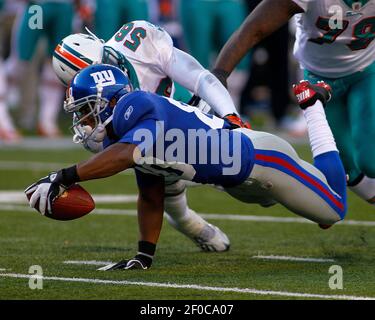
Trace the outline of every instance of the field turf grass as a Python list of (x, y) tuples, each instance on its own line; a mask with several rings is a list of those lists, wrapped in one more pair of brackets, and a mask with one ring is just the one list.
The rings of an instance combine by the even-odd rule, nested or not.
[[(93, 213), (75, 221), (65, 222), (51, 220), (29, 210), (26, 204), (19, 204), (13, 208), (0, 203), (0, 274), (28, 275), (30, 265), (41, 265), (44, 277), (58, 277), (43, 281), (43, 290), (30, 290), (28, 278), (17, 278), (0, 275), (0, 299), (240, 299), (320, 299), (318, 295), (331, 296), (336, 299), (344, 296), (375, 297), (375, 225), (337, 225), (328, 230), (321, 230), (316, 224), (210, 219), (210, 222), (220, 227), (231, 238), (231, 249), (225, 253), (202, 253), (190, 240), (178, 233), (165, 220), (152, 269), (145, 271), (97, 271), (98, 266), (62, 263), (67, 260), (98, 261), (117, 261), (135, 255), (138, 234), (136, 217), (127, 215), (102, 215)], [(79, 150), (42, 151), (38, 150), (10, 150), (0, 150), (0, 191), (21, 190), (50, 171), (50, 167), (31, 168), (21, 165), (12, 169), (2, 164), (27, 162), (72, 164), (87, 157), (89, 153)], [(266, 209), (259, 206), (240, 203), (222, 192), (204, 186), (189, 188), (188, 195), (190, 207), (201, 213), (209, 213), (285, 217), (298, 217), (279, 205)], [(133, 175), (118, 175), (107, 179), (94, 181), (82, 184), (89, 192), (97, 194), (137, 194)], [(349, 193), (349, 209), (346, 220), (375, 221), (375, 209)], [(330, 259), (335, 262), (316, 262), (269, 260), (255, 259), (257, 255), (273, 255)], [(340, 265), (343, 271), (343, 290), (331, 290), (328, 284), (330, 277), (329, 269), (332, 265)], [(122, 204), (100, 204), (97, 208), (135, 209), (136, 203)], [(296, 148), (305, 160), (310, 158), (307, 145)], [(259, 291), (229, 291), (221, 288), (255, 289)], [(169, 287), (165, 284), (194, 285), (198, 287)], [(96, 279), (92, 282), (73, 281), (72, 278)], [(114, 280), (109, 283), (101, 283), (97, 280)], [(208, 290), (204, 287), (216, 287)]]

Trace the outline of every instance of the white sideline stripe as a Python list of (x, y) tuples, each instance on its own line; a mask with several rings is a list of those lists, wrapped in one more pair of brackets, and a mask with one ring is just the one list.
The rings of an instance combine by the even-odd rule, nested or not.
[[(94, 199), (95, 203), (101, 204), (114, 203), (133, 203), (137, 201), (138, 195), (108, 195), (98, 194), (96, 195), (92, 195), (93, 199)], [(18, 191), (0, 191), (0, 203), (22, 203), (27, 204), (27, 200), (24, 192)]]
[[(71, 163), (57, 163), (49, 162), (17, 161), (0, 161), (0, 169), (13, 170), (51, 170), (51, 171), (60, 169), (72, 165)], [(121, 174), (130, 175), (134, 175), (134, 171), (133, 169), (129, 169), (119, 173)]]
[(304, 257), (306, 258), (301, 257), (283, 256), (271, 255), (267, 256), (261, 255), (256, 255), (258, 256), (254, 256), (251, 258), (257, 259), (276, 260), (292, 261), (309, 262), (333, 262), (336, 260), (332, 259), (316, 258), (312, 258)]
[[(280, 223), (294, 223), (311, 224), (315, 224), (307, 219), (301, 218), (280, 217), (270, 216), (260, 216), (246, 215), (224, 214), (198, 213), (202, 218), (216, 220), (241, 221), (259, 222)], [(137, 216), (137, 210), (127, 209), (111, 209), (99, 208), (94, 210), (92, 214), (103, 215)], [(27, 206), (8, 204), (0, 204), (0, 211), (22, 211), (35, 212), (35, 210)], [(351, 220), (347, 220), (336, 223), (336, 225), (354, 226), (358, 226), (375, 227), (375, 221), (365, 221)]]
[[(76, 282), (100, 284), (106, 284), (121, 285), (134, 286), (157, 287), (162, 288), (185, 289), (198, 290), (205, 291), (226, 292), (245, 293), (257, 295), (277, 296), (301, 298), (331, 299), (344, 300), (375, 300), (375, 297), (368, 297), (344, 295), (329, 295), (305, 293), (301, 293), (282, 291), (260, 290), (251, 288), (221, 287), (205, 286), (193, 284), (160, 283), (154, 282), (129, 281), (125, 280), (108, 280), (100, 279), (78, 278), (72, 278), (49, 276), (38, 277), (38, 279), (55, 281)], [(16, 274), (10, 273), (4, 274), (0, 273), (0, 277), (17, 278), (24, 278), (28, 279), (33, 276), (29, 274)]]
[[(136, 210), (126, 210), (118, 209), (120, 210), (112, 209), (95, 209), (92, 214), (103, 215), (115, 215), (130, 216), (134, 216), (138, 215)], [(26, 205), (26, 206), (10, 204), (1, 204), (0, 202), (0, 211), (13, 211), (34, 212), (36, 213), (35, 209), (32, 208)]]
[(72, 164), (64, 163), (41, 162), (35, 162), (29, 161), (31, 162), (21, 161), (0, 161), (0, 169), (15, 170), (54, 170), (66, 167), (70, 165)]
[(106, 203), (133, 203), (137, 202), (138, 196), (139, 195), (92, 195), (93, 198), (96, 204), (97, 203), (103, 204)]
[[(276, 260), (288, 261), (303, 262), (315, 262), (319, 263), (330, 262), (335, 262), (335, 259), (317, 258), (300, 257), (284, 256), (271, 255), (267, 256), (261, 255), (256, 255), (256, 256), (251, 257), (255, 259)], [(88, 265), (98, 266), (105, 265), (103, 266), (113, 264), (113, 262), (109, 261), (85, 260), (69, 260), (67, 261), (63, 261), (64, 264)]]
[(63, 262), (65, 264), (71, 264), (86, 265), (90, 265), (99, 266), (112, 264), (114, 262), (108, 261), (103, 261), (91, 260), (87, 261), (83, 260), (68, 260)]

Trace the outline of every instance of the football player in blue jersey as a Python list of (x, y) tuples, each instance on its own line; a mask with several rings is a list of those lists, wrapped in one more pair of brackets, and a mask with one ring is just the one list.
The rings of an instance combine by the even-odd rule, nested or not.
[(294, 91), (307, 121), (314, 160), (314, 165), (301, 160), (290, 144), (275, 135), (243, 128), (233, 129), (230, 122), (202, 112), (198, 109), (171, 99), (142, 91), (133, 91), (128, 78), (116, 67), (108, 65), (93, 65), (82, 70), (72, 80), (64, 107), (67, 112), (72, 113), (75, 120), (73, 129), (82, 140), (92, 138), (102, 142), (105, 149), (88, 160), (50, 174), (33, 184), (24, 191), (31, 196), (29, 204), (43, 214), (47, 212), (52, 215), (51, 204), (66, 188), (77, 182), (108, 177), (129, 168), (135, 169), (139, 193), (138, 208), (140, 235), (137, 253), (134, 258), (106, 266), (101, 270), (126, 269), (147, 269), (151, 266), (162, 225), (164, 208), (165, 182), (183, 179), (199, 183), (221, 185), (224, 190), (237, 199), (249, 203), (257, 203), (265, 207), (279, 203), (296, 213), (321, 225), (331, 225), (343, 219), (346, 212), (346, 182), (344, 170), (331, 132), (325, 117), (324, 106), (330, 96), (330, 87), (323, 83), (312, 85), (306, 81), (295, 86)]

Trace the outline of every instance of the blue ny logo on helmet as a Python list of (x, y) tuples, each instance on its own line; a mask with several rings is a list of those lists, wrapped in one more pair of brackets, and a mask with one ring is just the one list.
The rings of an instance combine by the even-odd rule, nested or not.
[(109, 103), (114, 97), (117, 101), (121, 96), (133, 91), (130, 81), (126, 74), (120, 69), (114, 66), (101, 64), (103, 65), (94, 65), (84, 68), (74, 76), (67, 91), (67, 97), (64, 103), (64, 108), (66, 112), (73, 114), (73, 125), (71, 128), (75, 134), (74, 141), (84, 143), (95, 134), (98, 128), (102, 129), (112, 120), (113, 108)]

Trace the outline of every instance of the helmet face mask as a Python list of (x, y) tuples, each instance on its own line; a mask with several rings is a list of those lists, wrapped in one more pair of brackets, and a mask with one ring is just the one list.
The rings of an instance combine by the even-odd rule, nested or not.
[(113, 48), (108, 46), (104, 46), (103, 49), (103, 53), (101, 61), (101, 63), (114, 65), (115, 66), (119, 67), (123, 72), (127, 73), (128, 71), (126, 67), (126, 62), (125, 64), (126, 59), (125, 56)]
[[(83, 144), (85, 147), (91, 145), (96, 150), (101, 149), (96, 145), (102, 143), (107, 133), (105, 127), (112, 121), (114, 106), (112, 102), (117, 100), (122, 96), (133, 91), (129, 78), (125, 75), (123, 71), (116, 67), (111, 65), (103, 65), (95, 64), (83, 69), (75, 75), (67, 91), (67, 96), (64, 105), (64, 109), (67, 113), (71, 113), (73, 117), (73, 124), (70, 128), (74, 135), (73, 142)], [(89, 146), (90, 151), (94, 151)]]
[[(72, 97), (68, 97), (64, 104), (64, 110), (69, 113), (73, 113), (73, 124), (70, 128), (74, 135), (73, 142), (79, 143), (83, 143), (90, 139), (97, 140), (99, 137), (93, 137), (94, 134), (99, 125), (103, 125), (100, 115), (106, 108), (109, 102), (109, 101), (101, 96), (101, 91), (98, 87), (98, 94), (84, 97), (75, 101)], [(97, 142), (102, 142), (101, 141), (94, 141)]]

